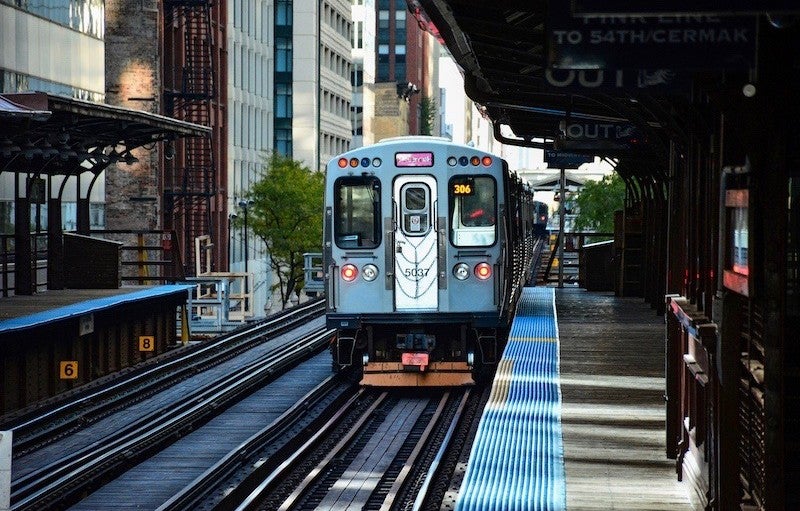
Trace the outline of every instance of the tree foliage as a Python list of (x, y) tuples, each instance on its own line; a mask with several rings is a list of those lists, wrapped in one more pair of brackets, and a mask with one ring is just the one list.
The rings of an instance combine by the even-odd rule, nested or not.
[(270, 258), (270, 265), (278, 280), (271, 288), (272, 292), (280, 290), (282, 308), (285, 308), (294, 293), (299, 293), (304, 285), (303, 252), (321, 252), (324, 181), (323, 172), (314, 171), (289, 157), (273, 152), (264, 163), (265, 176), (253, 185), (247, 197), (254, 202), (250, 209), (250, 225), (253, 233), (264, 241)]
[(614, 212), (623, 209), (625, 196), (625, 185), (622, 179), (615, 172), (598, 181), (588, 180), (575, 199), (578, 211), (575, 221), (575, 229), (580, 230), (592, 230), (598, 232), (614, 232)]
[(420, 99), (420, 115), (421, 119), (420, 126), (420, 135), (432, 135), (435, 122), (434, 124), (437, 109), (435, 100), (426, 96), (422, 96)]

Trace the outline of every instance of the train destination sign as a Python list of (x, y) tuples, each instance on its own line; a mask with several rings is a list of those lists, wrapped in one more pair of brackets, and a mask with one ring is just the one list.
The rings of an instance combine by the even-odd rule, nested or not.
[(572, 10), (575, 16), (598, 15), (653, 15), (686, 14), (726, 14), (734, 15), (788, 12), (800, 13), (800, 3), (794, 0), (629, 0), (572, 0)]
[(395, 154), (395, 165), (398, 167), (433, 167), (433, 153), (429, 152), (400, 152)]
[(754, 66), (757, 18), (753, 16), (607, 16), (573, 17), (567, 2), (551, 2), (548, 14), (548, 53), (550, 67), (564, 69), (642, 69), (665, 68), (674, 70), (697, 69), (748, 69)]
[(560, 151), (548, 149), (544, 149), (544, 159), (549, 168), (578, 168), (581, 164), (594, 162), (594, 156)]

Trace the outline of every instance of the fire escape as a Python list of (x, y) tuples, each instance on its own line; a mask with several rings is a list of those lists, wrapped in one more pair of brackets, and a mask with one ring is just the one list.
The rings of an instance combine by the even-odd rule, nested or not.
[[(164, 0), (164, 107), (166, 116), (206, 126), (211, 126), (213, 104), (216, 99), (215, 74), (213, 64), (214, 36), (211, 18), (212, 0)], [(178, 234), (186, 275), (195, 275), (195, 257), (194, 242), (198, 237), (206, 235), (214, 242), (212, 212), (217, 189), (216, 168), (214, 154), (214, 136), (188, 138), (175, 142), (174, 151), (167, 147), (164, 169), (164, 225), (175, 230)]]

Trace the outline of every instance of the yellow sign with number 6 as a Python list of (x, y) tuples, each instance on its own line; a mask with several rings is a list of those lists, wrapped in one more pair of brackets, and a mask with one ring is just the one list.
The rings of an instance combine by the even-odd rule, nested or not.
[(78, 379), (78, 361), (60, 361), (60, 379), (64, 380), (71, 379)]

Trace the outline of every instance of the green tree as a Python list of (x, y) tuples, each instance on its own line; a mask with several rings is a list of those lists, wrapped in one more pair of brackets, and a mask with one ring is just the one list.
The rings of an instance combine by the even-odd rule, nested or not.
[(420, 126), (420, 135), (432, 135), (436, 113), (436, 104), (434, 99), (424, 96), (420, 100), (420, 115), (421, 119)]
[(599, 232), (614, 232), (614, 212), (623, 209), (625, 196), (625, 183), (615, 172), (598, 181), (588, 180), (575, 199), (578, 211), (575, 221), (575, 230), (591, 230)]
[(269, 263), (279, 281), (271, 287), (271, 291), (280, 290), (282, 309), (286, 306), (295, 291), (299, 295), (304, 285), (303, 252), (321, 252), (324, 181), (323, 172), (313, 171), (299, 162), (273, 151), (264, 163), (265, 176), (253, 185), (247, 197), (253, 201), (250, 211), (250, 224), (253, 233), (264, 241), (270, 258)]

